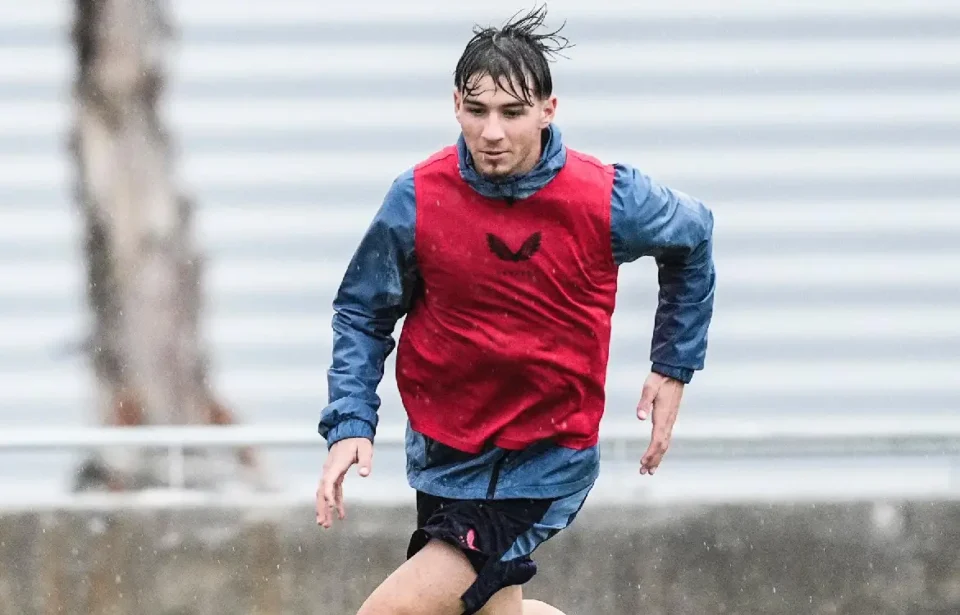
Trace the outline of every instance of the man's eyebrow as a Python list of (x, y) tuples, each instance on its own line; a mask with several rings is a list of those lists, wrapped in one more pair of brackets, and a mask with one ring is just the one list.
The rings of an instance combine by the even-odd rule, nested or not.
[[(500, 105), (500, 108), (505, 109), (513, 110), (517, 109), (521, 109), (527, 106), (529, 106), (517, 100), (516, 102), (511, 102)], [(467, 105), (484, 108), (488, 106), (481, 102), (471, 99), (464, 99), (464, 104)]]

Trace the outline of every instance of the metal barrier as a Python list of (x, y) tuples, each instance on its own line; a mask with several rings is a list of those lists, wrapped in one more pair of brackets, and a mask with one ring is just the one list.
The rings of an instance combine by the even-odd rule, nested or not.
[[(685, 417), (676, 425), (671, 442), (670, 456), (721, 458), (760, 456), (776, 457), (842, 455), (960, 455), (960, 416), (909, 414), (902, 417), (842, 417), (813, 421), (803, 418), (764, 417), (755, 419)], [(325, 442), (310, 425), (261, 425), (222, 426), (58, 427), (16, 428), (0, 430), (0, 452), (56, 450), (102, 450), (119, 448), (166, 449), (169, 453), (169, 484), (171, 489), (183, 489), (185, 454), (192, 449), (226, 449), (247, 446), (270, 448), (308, 448), (325, 446)], [(605, 421), (601, 429), (600, 444), (605, 460), (625, 459), (629, 455), (639, 456), (649, 443), (650, 422)], [(404, 440), (404, 427), (395, 425), (379, 427), (375, 447), (402, 447)]]

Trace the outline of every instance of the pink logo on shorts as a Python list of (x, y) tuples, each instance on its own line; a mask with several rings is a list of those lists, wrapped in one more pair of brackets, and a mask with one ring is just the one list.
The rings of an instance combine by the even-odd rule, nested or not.
[(478, 550), (475, 544), (476, 535), (474, 529), (470, 528), (472, 529), (468, 529), (464, 542), (465, 542), (467, 547), (472, 550)]

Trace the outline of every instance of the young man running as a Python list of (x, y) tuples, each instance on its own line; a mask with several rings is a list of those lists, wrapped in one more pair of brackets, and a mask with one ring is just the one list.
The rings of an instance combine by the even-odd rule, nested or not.
[(329, 373), (329, 402), (318, 426), (329, 448), (317, 497), (317, 523), (329, 529), (335, 516), (344, 519), (343, 480), (355, 463), (361, 477), (370, 475), (380, 399), (377, 394), (397, 321), (406, 316), (397, 351), (397, 384), (409, 420), (406, 441), (408, 483), (417, 491), (417, 525), (409, 544), (408, 559), (372, 593), (359, 610), (364, 615), (426, 615), (558, 613), (543, 603), (522, 600), (521, 587), (536, 574), (532, 551), (572, 523), (599, 475), (598, 429), (605, 402), (604, 388), (619, 266), (647, 256), (657, 259), (660, 291), (652, 341), (651, 366), (636, 412), (641, 421), (652, 415), (652, 440), (641, 461), (640, 474), (654, 474), (667, 450), (684, 387), (704, 364), (715, 286), (711, 212), (699, 201), (663, 186), (626, 164), (606, 164), (565, 146), (553, 120), (557, 105), (547, 58), (567, 42), (556, 33), (538, 33), (546, 13), (539, 9), (502, 28), (476, 29), (455, 69), (454, 111), (462, 130), (460, 139), (396, 178), (352, 259), (335, 300), (333, 360)]

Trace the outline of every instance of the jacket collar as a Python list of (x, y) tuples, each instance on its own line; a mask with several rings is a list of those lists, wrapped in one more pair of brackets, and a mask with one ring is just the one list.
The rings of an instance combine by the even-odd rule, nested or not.
[(475, 170), (472, 157), (467, 148), (462, 133), (457, 142), (459, 174), (472, 188), (485, 197), (499, 199), (523, 199), (529, 197), (549, 183), (564, 166), (566, 158), (566, 150), (560, 130), (552, 124), (544, 131), (544, 140), (540, 159), (535, 167), (528, 173), (499, 180), (492, 180), (483, 176)]

